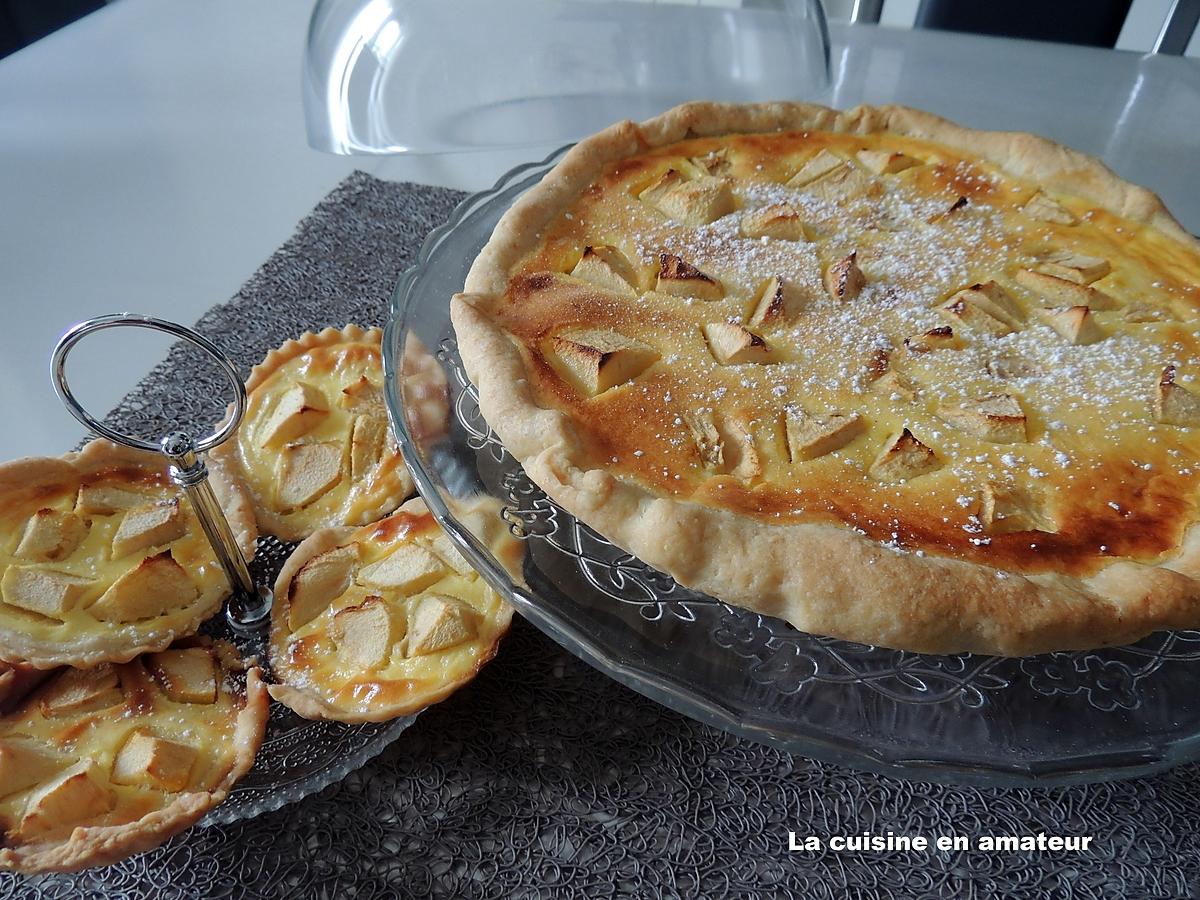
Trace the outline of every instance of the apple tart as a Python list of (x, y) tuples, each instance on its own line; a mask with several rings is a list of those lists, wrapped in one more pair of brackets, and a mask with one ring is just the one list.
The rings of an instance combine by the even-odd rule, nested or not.
[[(124, 662), (145, 651), (162, 650), (177, 637), (190, 634), (218, 609), (231, 588), (185, 496), (170, 482), (164, 457), (98, 440), (62, 458), (28, 458), (0, 466), (0, 659), (44, 668), (66, 665), (85, 667), (105, 662)], [(256, 533), (249, 501), (236, 478), (218, 461), (210, 466), (211, 484), (248, 559), (254, 555)]]
[[(232, 462), (250, 490), (259, 527), (284, 540), (302, 540), (323, 527), (367, 524), (392, 511), (413, 492), (413, 481), (391, 436), (384, 399), (380, 330), (350, 325), (340, 330), (331, 328), (287, 342), (254, 368), (247, 383), (248, 406), (236, 437), (214, 450), (212, 456)], [(405, 358), (401, 375), (405, 383), (410, 427), (428, 439), (446, 428), (448, 406), (446, 378), (437, 362), (424, 348), (414, 344)]]
[(581, 142), (503, 217), (450, 308), (461, 354), (488, 423), (527, 472), (553, 499), (617, 544), (693, 588), (823, 635), (911, 650), (1016, 655), (1129, 642), (1157, 629), (1200, 627), (1200, 336), (1200, 246), (1150, 192), (1122, 181), (1097, 160), (1031, 135), (970, 130), (911, 109), (862, 107), (843, 112), (798, 103), (745, 106), (699, 103), (677, 108), (640, 125), (624, 122)]
[[(342, 527), (320, 530), (301, 543), (283, 566), (275, 586), (270, 639), (272, 671), (278, 683), (270, 685), (271, 696), (306, 717), (352, 722), (375, 721), (411, 714), (441, 700), (469, 681), (494, 655), (511, 621), (512, 609), (465, 560), (419, 498), (414, 498), (384, 520), (361, 528)], [(483, 535), (493, 554), (515, 573), (524, 548), (509, 534), (493, 503), (462, 507), (457, 515), (477, 534)]]
[(18, 708), (0, 719), (0, 823), (5, 830), (0, 867), (28, 874), (71, 871), (111, 863), (156, 846), (191, 825), (226, 797), (235, 782), (251, 768), (265, 730), (269, 700), (256, 668), (245, 671), (232, 645), (188, 638), (167, 649), (123, 663), (106, 663), (90, 669), (64, 669), (54, 674)]

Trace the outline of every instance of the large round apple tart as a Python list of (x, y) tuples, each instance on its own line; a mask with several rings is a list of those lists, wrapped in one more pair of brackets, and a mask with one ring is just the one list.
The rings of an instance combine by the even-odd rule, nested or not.
[(624, 122), (580, 143), (503, 218), (451, 307), (461, 353), (489, 423), (532, 478), (560, 504), (618, 544), (689, 586), (820, 634), (915, 651), (1022, 654), (1127, 642), (1156, 629), (1200, 626), (1200, 542), (1196, 503), (1200, 469), (1200, 341), (1200, 248), (1150, 192), (1123, 182), (1096, 160), (1031, 135), (967, 130), (925, 113), (897, 107), (837, 111), (801, 104), (742, 106), (690, 103), (640, 125)]
[[(162, 650), (177, 637), (190, 634), (218, 608), (231, 589), (189, 502), (169, 480), (164, 457), (98, 440), (62, 458), (28, 458), (0, 465), (0, 659), (47, 669), (58, 665), (93, 666), (103, 662), (124, 662), (145, 651)], [(248, 559), (254, 556), (256, 535), (250, 503), (238, 480), (217, 461), (210, 468), (212, 486)]]

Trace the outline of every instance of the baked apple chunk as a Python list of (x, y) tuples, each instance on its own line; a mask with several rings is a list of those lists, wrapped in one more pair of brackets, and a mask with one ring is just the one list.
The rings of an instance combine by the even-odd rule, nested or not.
[(876, 197), (883, 193), (881, 185), (864, 171), (848, 161), (838, 168), (805, 186), (804, 190), (812, 196), (827, 203), (835, 205), (849, 201), (861, 196)]
[(685, 414), (682, 417), (690, 431), (702, 465), (711, 469), (720, 469), (724, 464), (723, 440), (717, 428), (713, 412), (709, 408)]
[(264, 447), (281, 445), (311, 431), (330, 413), (323, 394), (314, 386), (304, 382), (297, 382), (282, 395), (263, 427), (262, 443)]
[(98, 620), (112, 622), (133, 622), (162, 615), (171, 609), (187, 605), (197, 598), (198, 590), (187, 573), (168, 550), (144, 559), (134, 568), (119, 577), (88, 610)]
[(972, 330), (994, 336), (1001, 336), (1012, 333), (1015, 329), (1011, 324), (980, 305), (960, 296), (956, 296), (939, 308), (949, 318)]
[(805, 224), (799, 211), (791, 203), (774, 203), (744, 215), (740, 224), (741, 233), (747, 238), (760, 239), (764, 238), (796, 242), (811, 241), (810, 229)]
[(574, 383), (590, 396), (595, 396), (636, 378), (660, 358), (658, 351), (648, 345), (614, 331), (603, 329), (585, 329), (565, 333), (553, 338), (553, 349), (562, 367)]
[(632, 299), (637, 296), (637, 275), (632, 266), (626, 258), (617, 248), (607, 245), (586, 246), (580, 259), (570, 273), (573, 277), (581, 279), (609, 291)]
[(959, 350), (966, 346), (965, 341), (949, 326), (938, 326), (922, 334), (914, 335), (904, 339), (904, 345), (909, 352), (916, 354), (926, 353), (938, 350)]
[(61, 619), (78, 604), (80, 599), (93, 582), (89, 579), (68, 573), (39, 567), (14, 565), (6, 569), (0, 584), (0, 591), (6, 604), (51, 618)]
[[(115, 798), (111, 790), (105, 788), (97, 766), (89, 760), (82, 760), (32, 792), (28, 799), (18, 830), (20, 834), (35, 839), (47, 833), (52, 833), (70, 825), (107, 813), (115, 804)], [(0, 850), (0, 864), (4, 853)]]
[(476, 622), (478, 615), (471, 605), (460, 599), (443, 595), (432, 594), (422, 598), (413, 612), (407, 647), (409, 655), (422, 656), (459, 645), (475, 637), (477, 630)]
[(337, 398), (339, 406), (354, 413), (382, 420), (387, 418), (386, 406), (382, 387), (371, 378), (363, 374), (342, 389)]
[(28, 521), (14, 555), (23, 560), (38, 562), (49, 562), (62, 559), (73, 553), (87, 534), (88, 528), (84, 520), (74, 513), (51, 508), (41, 508)]
[(174, 703), (216, 703), (218, 688), (216, 677), (216, 666), (212, 655), (206, 647), (187, 647), (171, 649), (147, 655), (144, 659), (146, 667), (159, 687)]
[(813, 415), (797, 407), (786, 409), (785, 422), (788, 451), (792, 461), (806, 461), (826, 455), (843, 447), (863, 432), (863, 420), (859, 414), (834, 412), (821, 415)]
[(894, 401), (913, 402), (917, 396), (917, 389), (915, 384), (903, 374), (895, 370), (891, 370), (886, 372), (873, 382), (872, 389), (883, 396), (889, 397)]
[(894, 174), (922, 164), (921, 160), (898, 151), (874, 150), (862, 150), (857, 153), (857, 158), (861, 164), (877, 175)]
[(337, 649), (337, 656), (344, 666), (364, 671), (380, 668), (386, 664), (397, 641), (403, 637), (403, 629), (397, 632), (396, 621), (387, 602), (380, 596), (368, 595), (363, 602), (355, 606), (342, 608), (333, 615), (329, 629), (330, 636)]
[(1023, 208), (1025, 214), (1037, 220), (1063, 225), (1075, 225), (1078, 221), (1076, 217), (1061, 204), (1049, 197), (1043, 191), (1038, 191), (1027, 201)]
[(676, 170), (670, 169), (658, 181), (639, 195), (640, 199), (670, 218), (688, 226), (696, 226), (709, 223), (733, 211), (735, 204), (729, 180), (722, 177), (705, 175), (689, 181)]
[(772, 349), (763, 337), (735, 323), (718, 322), (704, 325), (702, 330), (713, 358), (722, 365), (736, 365), (748, 363), (768, 363), (772, 361)]
[(769, 279), (763, 286), (746, 322), (752, 329), (792, 323), (799, 316), (805, 303), (805, 296), (797, 285), (778, 276)]
[(1053, 534), (1058, 531), (1058, 526), (1045, 500), (1026, 490), (989, 483), (984, 486), (980, 511), (980, 520), (988, 533), (999, 534), (1033, 531)]
[(970, 329), (994, 336), (1003, 336), (1020, 328), (1022, 318), (1020, 310), (1010, 295), (994, 281), (974, 284), (954, 294), (940, 309), (948, 317)]
[[(147, 502), (151, 497), (149, 492), (106, 479), (87, 480), (79, 487), (74, 513), (83, 517), (112, 515)], [(96, 442), (97, 447), (104, 446)]]
[(1167, 365), (1160, 376), (1154, 401), (1154, 415), (1157, 422), (1188, 428), (1200, 427), (1200, 395), (1177, 383), (1176, 378), (1177, 371), (1175, 365)]
[(889, 438), (869, 469), (871, 476), (879, 481), (890, 482), (906, 481), (927, 474), (940, 468), (941, 464), (933, 450), (918, 439), (905, 427), (898, 433)]
[(126, 556), (148, 548), (164, 545), (181, 537), (186, 533), (188, 524), (177, 496), (170, 499), (130, 509), (121, 522), (112, 541), (113, 557)]
[(358, 483), (366, 482), (370, 473), (386, 455), (389, 438), (389, 429), (386, 419), (368, 415), (360, 415), (354, 419), (351, 432), (350, 451), (350, 479)]
[(364, 586), (371, 589), (396, 591), (406, 596), (420, 592), (440, 579), (446, 572), (444, 562), (433, 552), (418, 544), (409, 543), (402, 545), (385, 557), (364, 567), (357, 576), (357, 581)]
[(1016, 282), (1034, 293), (1053, 306), (1085, 306), (1094, 310), (1107, 310), (1115, 308), (1116, 304), (1113, 298), (1088, 284), (1039, 271), (1027, 269), (1019, 269), (1015, 276)]
[(824, 282), (827, 293), (835, 300), (852, 300), (858, 296), (866, 284), (866, 279), (864, 274), (857, 264), (857, 250), (828, 267), (825, 274)]
[(117, 670), (112, 664), (103, 664), (91, 669), (65, 669), (39, 692), (37, 700), (42, 716), (46, 718), (59, 718), (108, 709), (125, 702)]
[(308, 559), (291, 580), (287, 597), (288, 607), (288, 625), (293, 630), (297, 630), (318, 615), (326, 604), (328, 597), (342, 594), (349, 586), (359, 563), (358, 544), (353, 544), (343, 547), (337, 547)]
[(822, 149), (807, 160), (800, 168), (787, 182), (788, 187), (803, 187), (845, 165), (845, 159), (826, 149)]
[(115, 757), (111, 778), (113, 785), (144, 785), (168, 792), (179, 792), (186, 787), (193, 766), (199, 754), (193, 747), (155, 736), (149, 729), (139, 728), (132, 732)]
[(678, 256), (662, 252), (659, 257), (660, 264), (655, 289), (660, 292), (686, 298), (696, 298), (707, 301), (721, 300), (725, 295), (725, 290), (719, 281)]
[(969, 207), (970, 203), (967, 197), (963, 195), (959, 195), (950, 205), (943, 208), (924, 220), (929, 225), (937, 225), (956, 220)]
[(1026, 416), (1018, 400), (1010, 395), (999, 394), (961, 402), (944, 404), (938, 407), (937, 414), (939, 418), (961, 431), (994, 443), (1014, 443), (1028, 441)]
[(344, 464), (344, 445), (335, 441), (307, 443), (303, 442), (288, 444), (279, 456), (277, 480), (277, 500), (280, 508), (286, 510), (300, 509), (310, 505), (332, 489), (342, 480)]
[(1111, 265), (1107, 259), (1087, 255), (1068, 250), (1048, 253), (1036, 267), (1036, 271), (1047, 275), (1081, 284), (1090, 284), (1111, 273)]
[(0, 739), (0, 800), (14, 793), (22, 791), (49, 779), (63, 768), (63, 758), (46, 745), (20, 735)]
[(1071, 345), (1087, 345), (1099, 342), (1105, 338), (1106, 334), (1096, 322), (1088, 306), (1081, 305), (1070, 307), (1047, 308), (1041, 312), (1042, 320)]
[(724, 414), (718, 418), (712, 409), (702, 409), (683, 414), (682, 418), (688, 429), (702, 468), (712, 474), (728, 474), (746, 482), (751, 482), (760, 478), (764, 473), (763, 461), (754, 435), (754, 429), (745, 415), (740, 413)]

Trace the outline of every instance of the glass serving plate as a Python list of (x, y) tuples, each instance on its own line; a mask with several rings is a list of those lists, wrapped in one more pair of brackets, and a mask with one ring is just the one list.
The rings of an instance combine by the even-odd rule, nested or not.
[[(415, 721), (415, 715), (383, 722), (354, 725), (304, 719), (279, 702), (271, 701), (267, 731), (253, 767), (234, 787), (224, 802), (208, 813), (197, 827), (227, 824), (269, 812), (316, 793), (373, 759)], [(201, 628), (204, 633), (233, 642), (246, 658), (257, 656), (260, 667), (267, 670), (266, 626), (250, 636), (234, 631), (228, 624), (224, 615), (215, 616)], [(256, 584), (272, 585), (283, 563), (296, 545), (260, 535), (256, 556), (250, 567)]]
[[(685, 589), (614, 545), (558, 507), (523, 472), (484, 421), (457, 352), (447, 306), (503, 212), (553, 165), (566, 147), (541, 162), (516, 168), (492, 189), (464, 200), (446, 225), (429, 234), (416, 266), (399, 279), (383, 343), (389, 407), (419, 490), (438, 519), (491, 584), (552, 639), (616, 680), (686, 715), (727, 731), (821, 760), (909, 778), (989, 785), (1065, 784), (1150, 774), (1200, 756), (1200, 632), (1159, 633), (1133, 646), (1012, 659), (968, 655), (932, 656), (872, 647), (802, 633), (784, 623)], [(414, 334), (436, 351), (451, 383), (453, 416), (450, 435), (418, 446), (396, 413), (404, 402), (394, 375), (405, 344)], [(523, 585), (516, 584), (451, 512), (453, 500), (481, 492), (497, 497), (511, 532), (527, 543)]]

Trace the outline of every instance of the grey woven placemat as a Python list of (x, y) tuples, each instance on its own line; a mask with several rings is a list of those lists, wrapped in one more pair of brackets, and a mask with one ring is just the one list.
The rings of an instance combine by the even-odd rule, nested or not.
[[(498, 657), (471, 685), (427, 712), (381, 757), (317, 796), (248, 822), (187, 832), (158, 850), (93, 873), (36, 879), (0, 878), (0, 896), (169, 898), (178, 897), (705, 897), (1095, 897), (1132, 898), (1200, 896), (1200, 767), (1190, 765), (1156, 778), (1062, 789), (988, 790), (909, 783), (825, 765), (738, 739), (664, 709), (587, 667), (518, 618)], [(358, 172), (336, 189), (230, 302), (211, 309), (198, 324), (246, 370), (272, 347), (307, 329), (353, 322), (382, 324), (392, 287), (430, 229), (445, 220), (461, 195), (453, 191), (380, 181)], [(851, 835), (863, 832), (916, 835), (1049, 834), (1094, 836), (1092, 848), (1084, 853), (948, 851), (878, 853), (788, 852), (788, 834)], [(113, 420), (148, 435), (161, 433), (170, 409), (197, 408), (197, 387), (183, 394), (173, 373), (182, 368), (221, 397), (220, 377), (193, 354), (178, 348), (114, 411)]]

